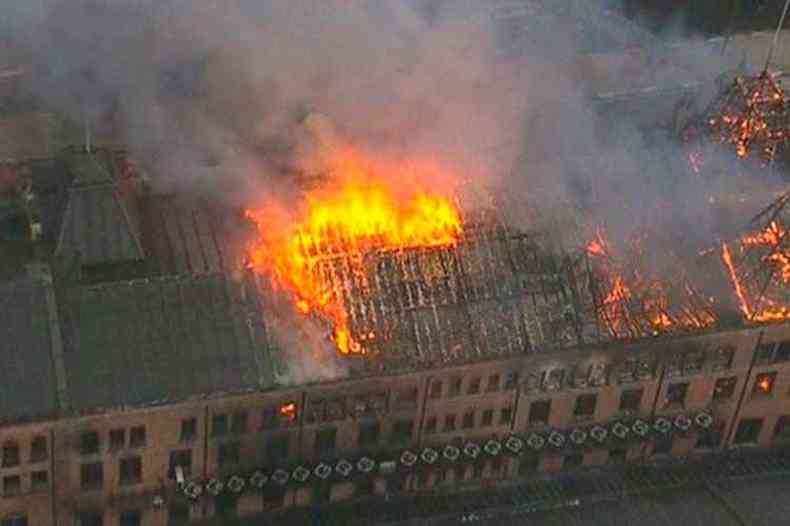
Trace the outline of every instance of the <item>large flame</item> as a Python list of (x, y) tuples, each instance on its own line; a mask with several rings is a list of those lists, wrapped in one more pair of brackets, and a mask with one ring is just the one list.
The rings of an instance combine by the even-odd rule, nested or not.
[(460, 212), (449, 191), (430, 189), (424, 183), (441, 178), (431, 163), (404, 163), (367, 159), (358, 152), (345, 151), (335, 155), (331, 163), (332, 179), (316, 190), (305, 192), (289, 211), (280, 204), (271, 203), (259, 208), (246, 210), (246, 216), (257, 225), (259, 237), (249, 248), (250, 267), (270, 276), (275, 286), (291, 295), (296, 309), (301, 313), (315, 315), (332, 325), (333, 338), (338, 350), (344, 354), (364, 353), (360, 340), (375, 338), (375, 334), (369, 333), (357, 338), (352, 332), (343, 296), (335, 289), (333, 277), (321, 263), (329, 258), (343, 257), (361, 273), (362, 255), (374, 251), (393, 251), (429, 247), (454, 246), (463, 230)]

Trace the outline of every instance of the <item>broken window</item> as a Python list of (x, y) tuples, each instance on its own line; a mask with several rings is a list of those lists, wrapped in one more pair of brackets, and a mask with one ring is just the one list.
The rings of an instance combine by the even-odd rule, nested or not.
[(98, 453), (99, 449), (100, 441), (98, 432), (92, 431), (82, 433), (80, 440), (80, 451), (81, 455), (90, 455)]
[(565, 374), (565, 369), (554, 369), (544, 373), (543, 389), (551, 392), (561, 390), (564, 384)]
[(740, 444), (757, 443), (763, 424), (763, 419), (752, 418), (750, 419), (744, 419), (740, 421), (734, 438), (734, 444)]
[(20, 462), (19, 448), (16, 442), (7, 442), (3, 445), (2, 454), (2, 467), (6, 468), (18, 466)]
[(777, 441), (786, 441), (790, 440), (790, 415), (783, 415), (778, 418), (774, 430), (774, 435), (773, 439)]
[(594, 414), (597, 402), (597, 394), (586, 394), (577, 396), (574, 411), (574, 415), (578, 418), (591, 418)]
[(145, 426), (135, 426), (130, 429), (129, 444), (130, 448), (135, 448), (144, 447), (146, 444), (146, 430)]
[(126, 434), (125, 429), (114, 429), (109, 432), (109, 448), (113, 450), (120, 449), (125, 447), (126, 439)]
[(725, 346), (717, 349), (714, 354), (713, 365), (714, 370), (726, 370), (731, 368), (735, 350), (730, 346)]
[(181, 421), (180, 440), (186, 442), (191, 441), (195, 439), (197, 435), (197, 423), (196, 418), (189, 418)]
[(176, 467), (180, 467), (183, 473), (184, 477), (188, 477), (191, 475), (192, 463), (192, 449), (185, 449), (183, 450), (177, 450), (171, 451), (169, 461), (169, 468), (168, 475), (170, 479), (176, 479)]
[(638, 413), (639, 411), (643, 394), (643, 389), (634, 389), (624, 390), (621, 395), (619, 410), (622, 412), (633, 413)]
[(757, 375), (753, 386), (752, 395), (754, 397), (766, 397), (772, 395), (777, 373), (775, 372), (769, 372), (763, 373)]
[(687, 393), (689, 384), (687, 383), (673, 383), (668, 386), (666, 395), (665, 406), (668, 407), (682, 407), (685, 403)]
[(519, 376), (519, 372), (510, 372), (507, 376), (505, 384), (505, 389), (513, 389), (518, 386)]
[(130, 485), (139, 484), (142, 480), (142, 462), (141, 457), (137, 456), (122, 458), (119, 462), (119, 481), (120, 485)]

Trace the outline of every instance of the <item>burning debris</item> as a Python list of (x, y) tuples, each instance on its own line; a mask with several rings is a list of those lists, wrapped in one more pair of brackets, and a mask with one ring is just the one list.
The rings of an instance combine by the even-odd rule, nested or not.
[(757, 216), (754, 222), (758, 227), (732, 244), (723, 243), (721, 248), (723, 261), (736, 296), (741, 311), (746, 321), (762, 322), (790, 320), (790, 216), (789, 212), (790, 192), (783, 195)]
[(689, 155), (689, 159), (694, 172), (699, 174), (704, 155), (702, 141), (709, 140), (715, 144), (727, 144), (733, 146), (739, 159), (751, 157), (759, 159), (764, 165), (768, 165), (790, 149), (790, 102), (778, 79), (766, 69), (758, 76), (738, 76), (731, 85), (717, 97), (699, 122), (695, 123), (687, 132), (686, 137), (699, 143)]
[(679, 277), (671, 282), (666, 277), (650, 271), (644, 251), (644, 240), (634, 239), (627, 252), (616, 253), (611, 243), (606, 238), (602, 228), (597, 228), (595, 237), (587, 246), (587, 254), (591, 261), (594, 293), (599, 321), (611, 339), (637, 338), (673, 332), (711, 327), (718, 323), (713, 300), (702, 295), (682, 270), (683, 266), (676, 260), (674, 266), (676, 274), (680, 270)]

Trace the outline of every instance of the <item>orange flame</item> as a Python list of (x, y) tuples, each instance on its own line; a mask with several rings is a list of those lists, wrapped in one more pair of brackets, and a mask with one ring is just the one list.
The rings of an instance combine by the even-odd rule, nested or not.
[(246, 216), (257, 225), (259, 237), (249, 248), (250, 268), (270, 275), (276, 287), (288, 289), (300, 314), (315, 314), (332, 325), (335, 346), (342, 354), (365, 353), (360, 341), (375, 339), (375, 332), (368, 332), (358, 339), (352, 333), (342, 293), (337, 291), (330, 269), (321, 263), (331, 258), (343, 257), (360, 273), (363, 254), (375, 251), (393, 251), (429, 247), (455, 246), (463, 232), (460, 212), (453, 199), (445, 193), (430, 190), (419, 183), (428, 179), (434, 181), (442, 175), (427, 163), (400, 163), (367, 159), (357, 152), (345, 151), (335, 156), (332, 163), (335, 178), (324, 187), (304, 194), (294, 211), (286, 211), (275, 205), (246, 211)]
[(280, 406), (280, 415), (290, 421), (294, 421), (296, 419), (296, 415), (297, 411), (295, 402), (289, 402)]

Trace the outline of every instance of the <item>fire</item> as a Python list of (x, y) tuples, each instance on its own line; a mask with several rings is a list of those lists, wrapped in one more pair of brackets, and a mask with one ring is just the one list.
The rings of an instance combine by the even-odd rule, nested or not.
[(297, 411), (295, 402), (289, 402), (280, 406), (280, 415), (284, 418), (291, 422), (293, 422), (296, 418)]
[(400, 251), (419, 248), (456, 246), (462, 232), (461, 212), (450, 193), (430, 189), (423, 184), (442, 177), (429, 163), (403, 163), (366, 159), (359, 152), (346, 151), (336, 155), (332, 162), (333, 179), (321, 188), (304, 193), (292, 210), (285, 210), (281, 205), (270, 204), (260, 208), (246, 210), (246, 216), (256, 224), (259, 236), (249, 249), (249, 267), (270, 276), (276, 288), (287, 290), (292, 297), (296, 310), (303, 315), (314, 315), (331, 325), (336, 348), (343, 354), (365, 353), (362, 343), (376, 338), (373, 330), (357, 337), (353, 334), (343, 295), (335, 289), (331, 266), (325, 262), (333, 258), (344, 258), (364, 283), (362, 260), (366, 253), (385, 251)]

